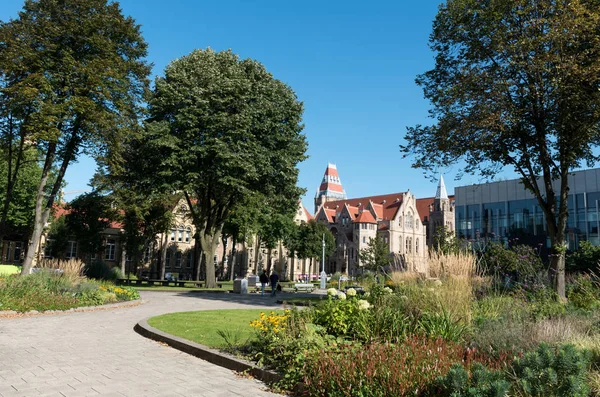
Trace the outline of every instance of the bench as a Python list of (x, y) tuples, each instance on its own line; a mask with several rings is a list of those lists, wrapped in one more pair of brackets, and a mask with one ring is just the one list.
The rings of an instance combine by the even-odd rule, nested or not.
[(294, 287), (295, 291), (300, 292), (312, 292), (314, 288), (314, 285), (310, 284), (305, 284), (299, 283), (301, 284), (295, 284)]

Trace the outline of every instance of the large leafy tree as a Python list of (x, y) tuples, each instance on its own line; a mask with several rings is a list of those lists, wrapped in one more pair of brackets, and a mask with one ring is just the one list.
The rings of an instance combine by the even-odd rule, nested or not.
[(250, 59), (240, 59), (230, 51), (216, 52), (208, 49), (195, 51), (172, 62), (166, 69), (164, 77), (157, 78), (154, 95), (150, 102), (151, 124), (148, 129), (162, 132), (171, 139), (164, 142), (164, 155), (157, 166), (165, 177), (172, 182), (172, 189), (183, 192), (188, 202), (206, 265), (206, 287), (216, 287), (215, 269), (213, 258), (224, 225), (236, 203), (243, 202), (247, 196), (260, 195), (285, 201), (293, 209), (302, 191), (296, 185), (298, 173), (297, 164), (305, 158), (306, 140), (301, 132), (303, 107), (290, 87), (275, 78), (259, 63)]
[[(27, 0), (17, 19), (0, 23), (0, 73), (4, 82), (0, 89), (13, 101), (12, 109), (27, 109), (27, 112), (15, 112), (26, 130), (29, 144), (35, 144), (42, 153), (42, 173), (37, 185), (34, 226), (23, 267), (24, 274), (29, 271), (44, 227), (69, 165), (82, 153), (104, 158), (108, 162), (119, 162), (121, 137), (139, 128), (140, 103), (147, 87), (150, 67), (144, 60), (147, 46), (140, 33), (140, 28), (131, 18), (123, 16), (118, 4), (107, 0)], [(56, 177), (48, 193), (46, 192), (51, 170), (56, 166)]]
[(361, 249), (359, 255), (361, 263), (365, 268), (373, 271), (377, 271), (387, 268), (392, 262), (393, 257), (390, 252), (389, 245), (378, 235), (374, 238), (370, 238), (367, 248)]
[(441, 6), (433, 24), (430, 45), (436, 55), (435, 68), (417, 77), (417, 83), (424, 88), (425, 97), (432, 102), (431, 116), (435, 121), (434, 125), (407, 128), (406, 145), (400, 148), (407, 155), (414, 155), (414, 166), (430, 170), (462, 160), (466, 163), (465, 171), (489, 177), (504, 167), (511, 167), (520, 175), (524, 185), (536, 198), (545, 216), (553, 255), (551, 260), (554, 270), (556, 292), (565, 299), (565, 234), (568, 212), (567, 204), (569, 172), (584, 162), (590, 165), (599, 159), (593, 149), (600, 143), (600, 5), (597, 0), (450, 0)]

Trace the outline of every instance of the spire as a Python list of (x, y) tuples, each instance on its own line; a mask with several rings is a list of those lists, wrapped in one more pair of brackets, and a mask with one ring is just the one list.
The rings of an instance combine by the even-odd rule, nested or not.
[(328, 165), (325, 171), (324, 176), (320, 185), (317, 195), (319, 197), (324, 195), (328, 198), (338, 199), (347, 199), (346, 195), (341, 183), (337, 169), (335, 164), (328, 163)]
[(448, 199), (448, 195), (446, 189), (443, 177), (441, 174), (440, 177), (437, 188), (435, 199)]

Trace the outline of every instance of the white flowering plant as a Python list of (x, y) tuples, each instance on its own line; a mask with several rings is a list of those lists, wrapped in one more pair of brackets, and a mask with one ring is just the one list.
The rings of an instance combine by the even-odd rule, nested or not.
[(353, 297), (357, 295), (357, 291), (353, 288), (349, 288), (346, 292), (346, 295), (349, 297)]

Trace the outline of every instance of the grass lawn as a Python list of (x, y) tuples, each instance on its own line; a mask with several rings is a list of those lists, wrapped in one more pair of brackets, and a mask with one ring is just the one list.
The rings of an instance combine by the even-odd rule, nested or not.
[(255, 333), (254, 329), (249, 325), (250, 322), (257, 319), (261, 312), (270, 313), (272, 310), (264, 309), (235, 309), (231, 310), (217, 310), (190, 312), (176, 313), (167, 314), (151, 318), (148, 321), (149, 325), (167, 333), (187, 339), (207, 346), (217, 348), (228, 347), (224, 340), (218, 333), (219, 330), (227, 332), (231, 335), (233, 340), (237, 339), (237, 343), (242, 343), (249, 339), (254, 337)]
[(21, 272), (21, 268), (20, 266), (10, 265), (0, 265), (0, 276), (4, 276), (19, 273)]

